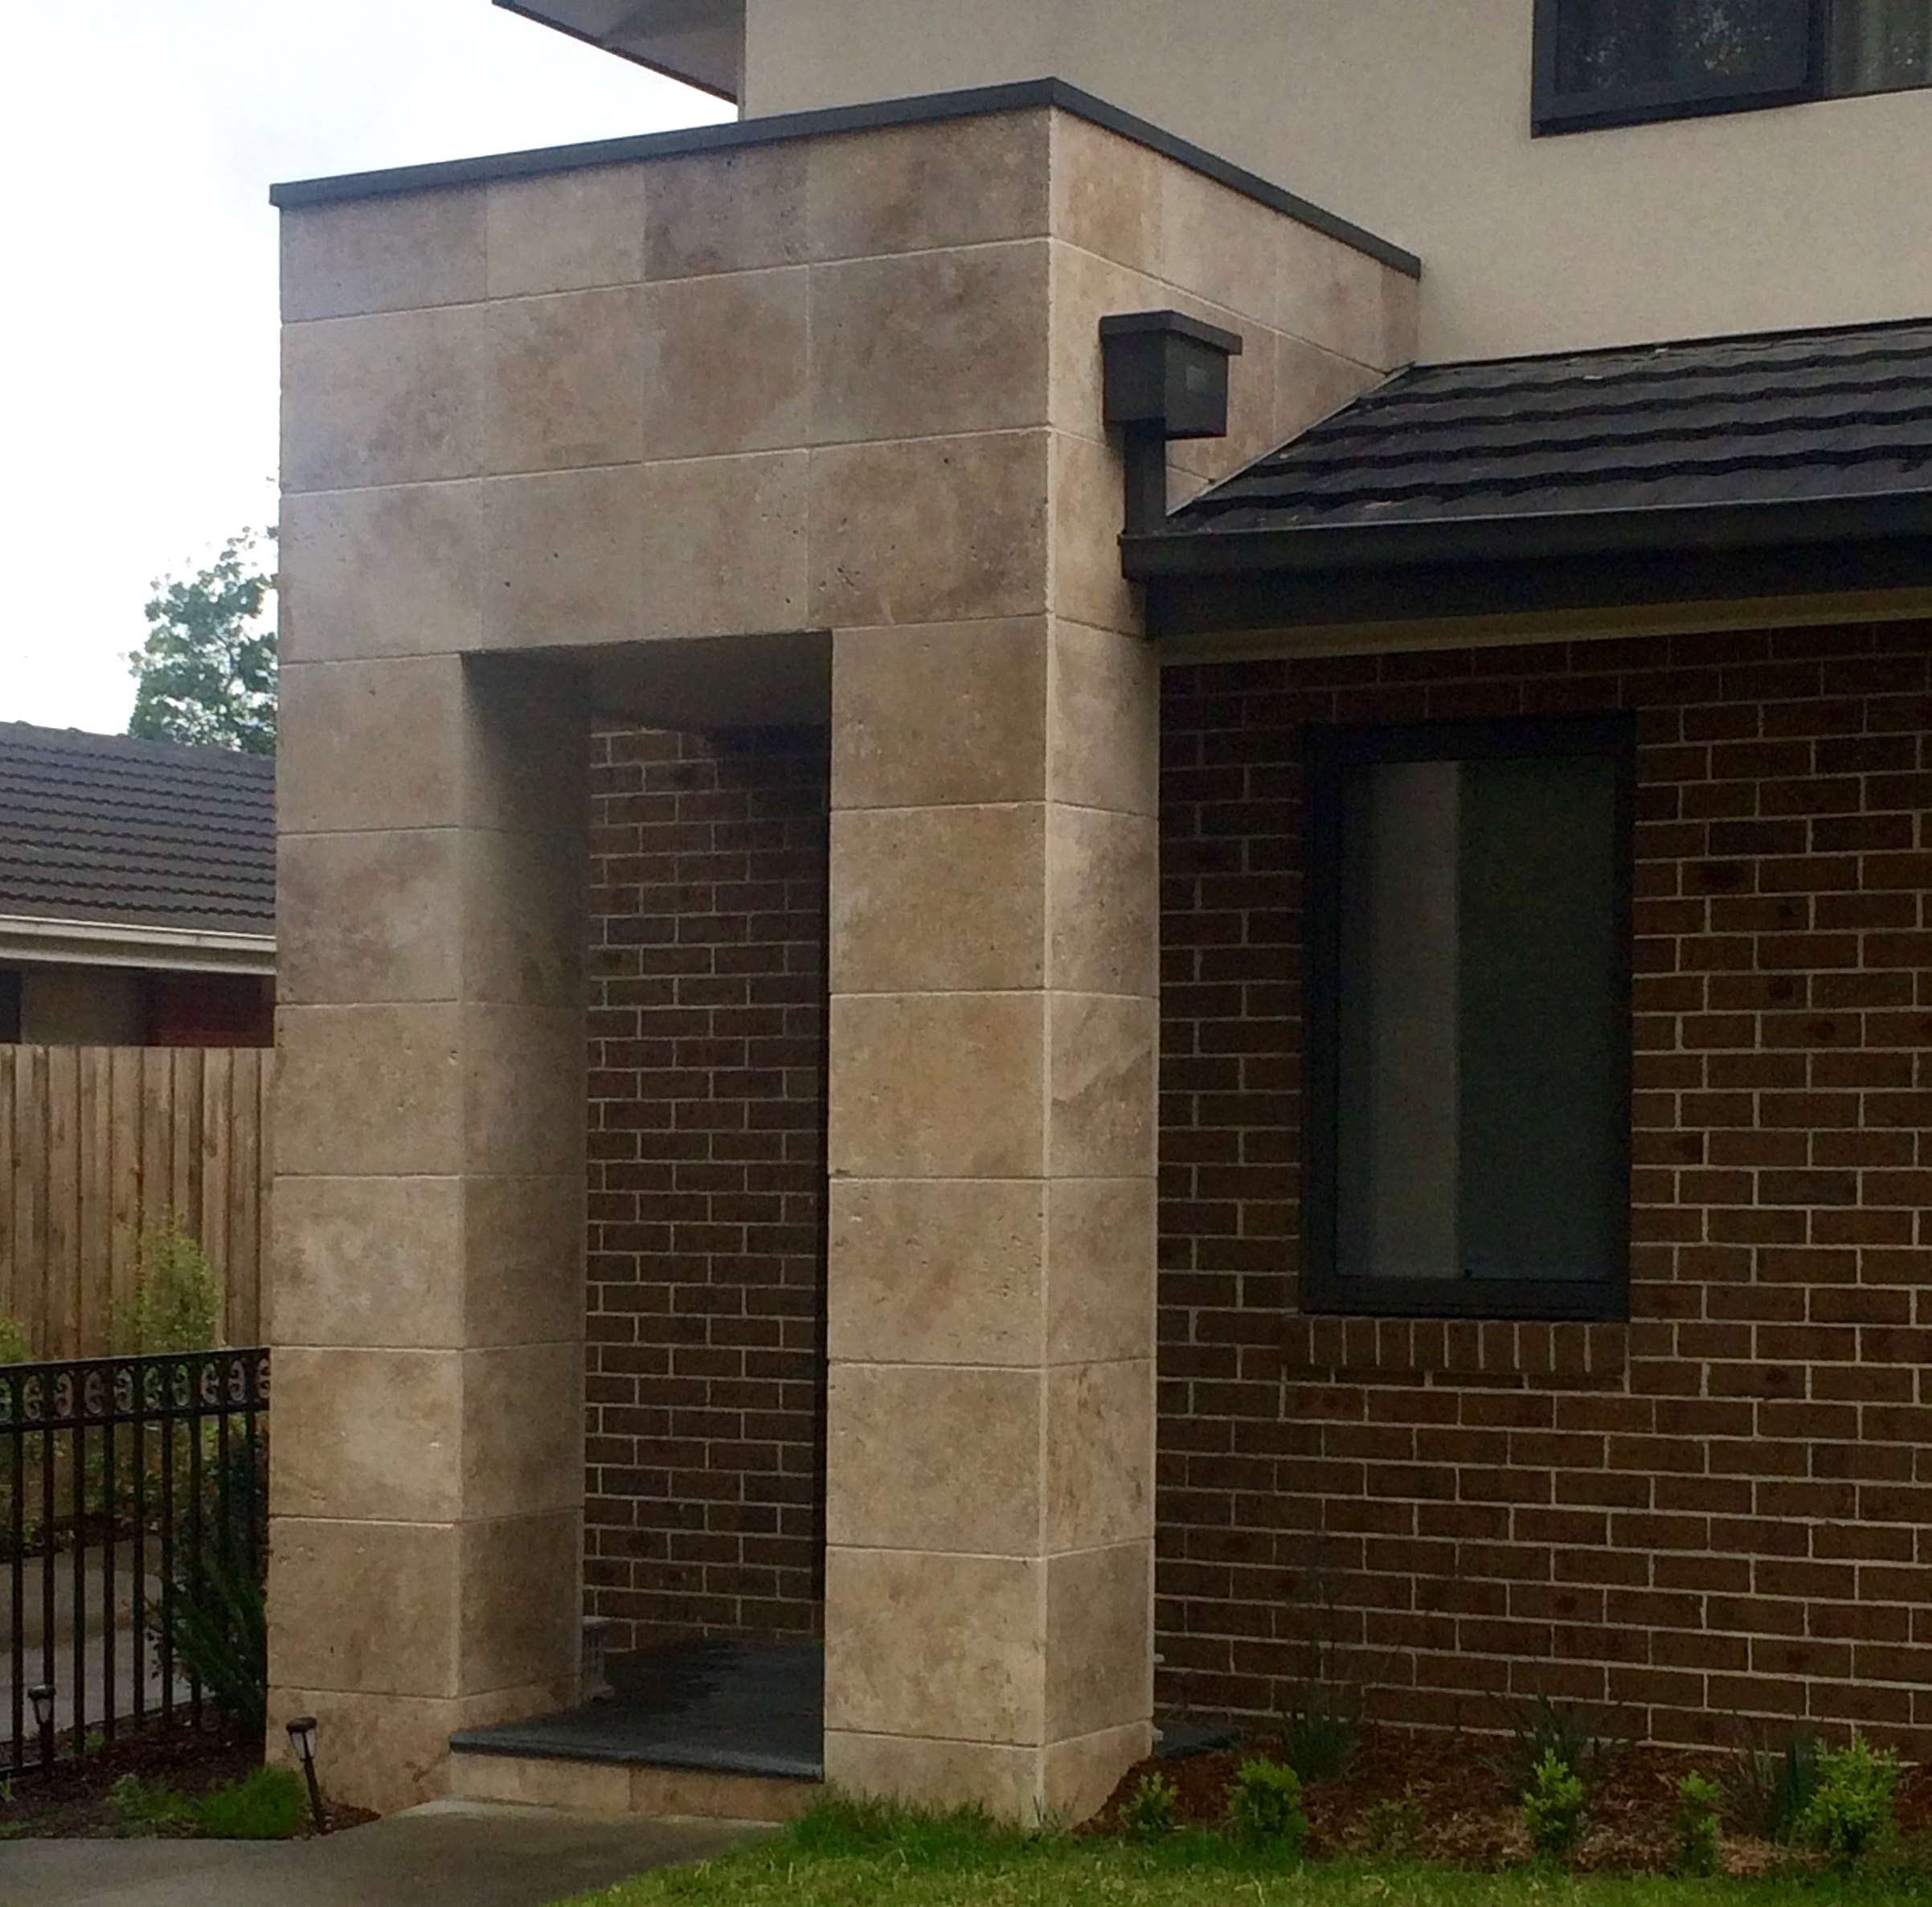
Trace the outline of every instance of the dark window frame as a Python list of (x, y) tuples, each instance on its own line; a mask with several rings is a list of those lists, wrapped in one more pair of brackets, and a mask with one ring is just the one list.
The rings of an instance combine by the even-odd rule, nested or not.
[(1533, 34), (1533, 130), (1537, 136), (1789, 105), (1826, 96), (1829, 68), (1830, 0), (1789, 0), (1789, 4), (1806, 15), (1803, 69), (1771, 83), (1745, 87), (1715, 84), (1699, 88), (1664, 85), (1604, 89), (1586, 94), (1562, 92), (1557, 84), (1558, 44), (1563, 11), (1574, 0), (1535, 0)]
[(1610, 1321), (1629, 1317), (1632, 1041), (1618, 1041), (1606, 1109), (1614, 1179), (1622, 1188), (1608, 1275), (1591, 1280), (1352, 1279), (1336, 1271), (1340, 1026), (1341, 775), (1349, 768), (1391, 762), (1607, 756), (1616, 763), (1614, 868), (1617, 960), (1611, 980), (1622, 1024), (1630, 1026), (1632, 978), (1635, 742), (1634, 716), (1620, 713), (1566, 717), (1444, 721), (1418, 724), (1311, 726), (1303, 732), (1306, 828), (1304, 870), (1305, 1087), (1300, 1311), (1312, 1314)]

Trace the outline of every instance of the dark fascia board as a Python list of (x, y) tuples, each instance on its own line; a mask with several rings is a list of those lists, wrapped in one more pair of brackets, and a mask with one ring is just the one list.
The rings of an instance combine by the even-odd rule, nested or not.
[(686, 73), (645, 58), (623, 47), (608, 44), (515, 0), (493, 0), (493, 6), (665, 77), (669, 78), (730, 104), (736, 104), (736, 95)]
[(270, 202), (283, 210), (705, 152), (727, 151), (834, 134), (1051, 107), (1064, 111), (1141, 145), (1411, 277), (1421, 276), (1422, 262), (1415, 255), (1214, 154), (1057, 79), (1046, 79), (746, 120), (711, 126), (276, 184), (269, 190)]
[(1145, 622), (1149, 636), (1176, 637), (1261, 631), (1423, 622), (1699, 603), (1744, 602), (1932, 588), (1932, 533), (1870, 538), (1715, 548), (1620, 551), (1417, 563), (1379, 568), (1238, 571), (1157, 576), (1145, 584)]

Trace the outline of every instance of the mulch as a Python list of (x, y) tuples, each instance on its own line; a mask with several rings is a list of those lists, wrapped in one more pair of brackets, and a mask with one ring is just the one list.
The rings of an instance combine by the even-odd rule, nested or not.
[[(1421, 1823), (1416, 1856), (1488, 1871), (1528, 1859), (1530, 1848), (1514, 1799), (1491, 1762), (1497, 1740), (1458, 1732), (1405, 1730), (1370, 1725), (1364, 1728), (1340, 1778), (1305, 1786), (1303, 1807), (1309, 1823), (1308, 1852), (1318, 1856), (1374, 1852), (1366, 1819), (1377, 1803), (1412, 1801)], [(1693, 1770), (1721, 1781), (1735, 1758), (1719, 1750), (1694, 1751), (1639, 1745), (1614, 1749), (1589, 1787), (1587, 1827), (1570, 1864), (1586, 1870), (1668, 1872), (1676, 1852), (1677, 1783)], [(1166, 1762), (1152, 1757), (1129, 1769), (1087, 1831), (1116, 1832), (1121, 1809), (1146, 1774), (1158, 1774), (1174, 1787), (1177, 1826), (1204, 1827), (1226, 1824), (1229, 1786), (1245, 1759), (1280, 1759), (1279, 1737), (1256, 1736), (1238, 1747)], [(1909, 1767), (1898, 1793), (1897, 1823), (1908, 1835), (1932, 1831), (1932, 1766)], [(1727, 1822), (1722, 1845), (1725, 1864), (1733, 1873), (1757, 1872), (1794, 1858), (1793, 1852), (1738, 1831)]]
[[(199, 1831), (190, 1823), (129, 1827), (121, 1821), (108, 1799), (117, 1781), (130, 1774), (148, 1784), (165, 1783), (177, 1794), (190, 1800), (245, 1775), (261, 1758), (237, 1743), (226, 1730), (176, 1722), (153, 1724), (72, 1759), (59, 1760), (45, 1778), (31, 1771), (0, 1785), (0, 1838), (84, 1838), (139, 1835), (192, 1839)], [(338, 1806), (325, 1801), (324, 1815), (331, 1832), (378, 1818), (367, 1811)]]

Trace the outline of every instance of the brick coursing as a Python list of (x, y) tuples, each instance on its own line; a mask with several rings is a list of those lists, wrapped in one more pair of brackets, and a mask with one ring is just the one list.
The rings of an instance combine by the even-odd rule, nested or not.
[(755, 730), (714, 737), (607, 729), (593, 737), (589, 1037), (587, 1597), (588, 1612), (614, 1618), (608, 1643), (620, 1651), (671, 1635), (725, 1634), (795, 1639), (819, 1631), (821, 1592), (825, 950), (828, 757), (823, 730)]
[[(1160, 1363), (1157, 1611), (1162, 1701), (1266, 1714), (1330, 1655), (1390, 1720), (1494, 1726), (1496, 1696), (1539, 1691), (1619, 1705), (1639, 1733), (1682, 1742), (1732, 1737), (1738, 1714), (1910, 1730), (1932, 1726), (1932, 624), (1180, 667), (1166, 676), (1164, 710)], [(1615, 710), (1638, 711), (1632, 1313), (1627, 1326), (1310, 1319), (1296, 1313), (1300, 1060), (1300, 732), (1304, 724)]]

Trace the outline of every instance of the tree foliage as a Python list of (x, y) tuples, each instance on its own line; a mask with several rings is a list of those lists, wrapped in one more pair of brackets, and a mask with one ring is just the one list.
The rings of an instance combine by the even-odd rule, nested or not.
[(272, 755), (276, 744), (276, 633), (261, 620), (275, 578), (257, 563), (260, 539), (252, 531), (230, 538), (213, 564), (186, 582), (170, 578), (159, 581), (145, 610), (149, 632), (141, 648), (127, 657), (138, 686), (128, 733), (149, 739)]

